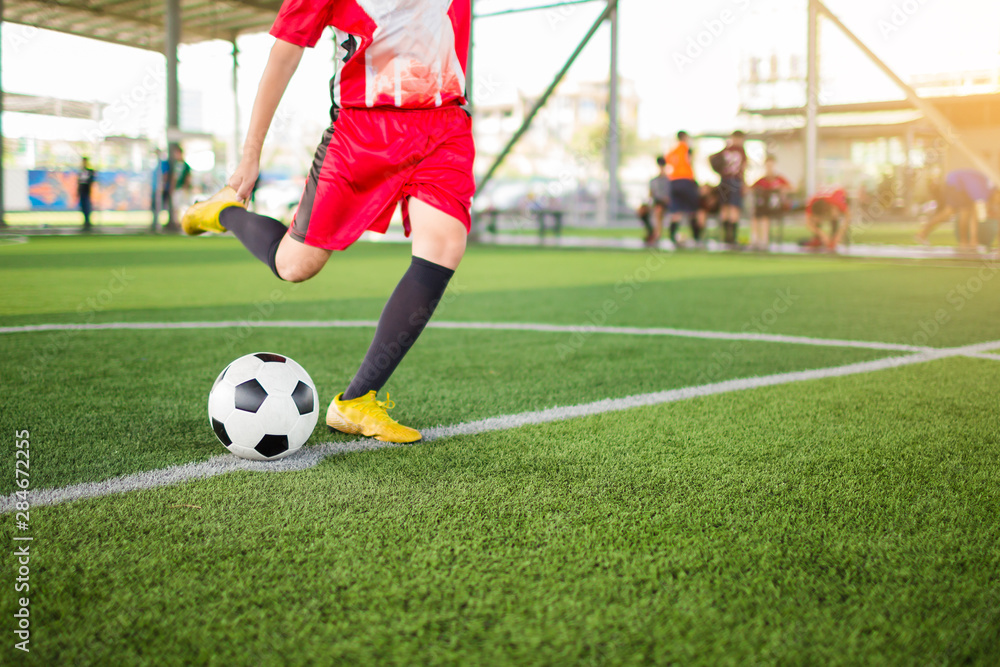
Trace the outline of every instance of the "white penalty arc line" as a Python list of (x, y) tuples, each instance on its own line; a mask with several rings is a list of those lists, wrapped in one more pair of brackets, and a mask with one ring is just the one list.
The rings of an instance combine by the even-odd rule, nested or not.
[[(681, 337), (705, 340), (725, 340), (868, 349), (904, 352), (926, 352), (944, 348), (939, 348), (873, 341), (864, 341), (746, 332), (727, 332), (670, 328), (654, 328), (543, 324), (539, 323), (505, 323), (433, 321), (426, 325), (430, 328), (461, 330), (479, 330), (540, 332), (553, 333)], [(0, 327), (0, 334), (64, 331), (211, 329), (242, 328), (374, 328), (378, 322), (373, 320), (333, 320), (325, 321), (308, 320), (304, 321), (266, 321), (253, 323), (246, 321), (164, 322), (126, 322), (67, 324), (42, 324)]]
[[(448, 426), (423, 429), (423, 442), (458, 436), (473, 435), (668, 403), (726, 393), (807, 381), (869, 373), (950, 357), (976, 354), (999, 347), (999, 341), (962, 347), (934, 350), (833, 367), (730, 380), (721, 382), (548, 409), (494, 417)], [(326, 458), (343, 453), (375, 450), (399, 445), (365, 438), (336, 443), (327, 443), (305, 448), (286, 458), (271, 462), (249, 461), (228, 454), (214, 457), (206, 461), (127, 475), (105, 480), (56, 488), (30, 490), (27, 499), (32, 507), (58, 504), (84, 499), (158, 488), (211, 477), (236, 471), (282, 472), (304, 470), (313, 467)], [(25, 501), (15, 492), (0, 499), (0, 514), (15, 511), (16, 503)]]

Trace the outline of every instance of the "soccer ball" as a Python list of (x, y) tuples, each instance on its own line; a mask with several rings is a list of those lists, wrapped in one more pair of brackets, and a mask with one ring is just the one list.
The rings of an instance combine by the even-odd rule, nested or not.
[(234, 361), (219, 374), (209, 395), (208, 410), (211, 425), (220, 442), (232, 453), (242, 458), (260, 460), (274, 460), (295, 452), (308, 440), (318, 420), (318, 399), (314, 384), (307, 372), (294, 360), (278, 354), (262, 352), (244, 356)]

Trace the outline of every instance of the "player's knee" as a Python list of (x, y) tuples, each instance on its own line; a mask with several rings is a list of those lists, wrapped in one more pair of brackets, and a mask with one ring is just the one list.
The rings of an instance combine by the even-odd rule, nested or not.
[(444, 244), (442, 249), (444, 257), (447, 258), (447, 264), (457, 266), (463, 257), (466, 249), (466, 238), (464, 235), (459, 238), (450, 239)]
[(467, 237), (464, 229), (459, 233), (441, 233), (434, 236), (431, 253), (434, 257), (433, 261), (443, 265), (452, 267), (457, 266), (464, 255), (466, 249)]
[(462, 232), (450, 234), (444, 239), (444, 248), (451, 254), (460, 258), (465, 253), (467, 242), (467, 235), (463, 229)]
[(317, 271), (306, 266), (301, 262), (288, 262), (276, 261), (277, 272), (280, 278), (288, 282), (297, 283), (303, 282), (316, 275)]

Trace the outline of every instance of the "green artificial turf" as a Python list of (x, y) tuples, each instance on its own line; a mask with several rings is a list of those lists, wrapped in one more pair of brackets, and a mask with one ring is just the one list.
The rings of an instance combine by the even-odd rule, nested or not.
[[(4, 335), (0, 377), (6, 378), (2, 424), (4, 432), (30, 427), (36, 457), (31, 472), (35, 488), (100, 479), (208, 458), (225, 452), (207, 423), (207, 399), (216, 376), (236, 357), (259, 351), (274, 351), (291, 356), (309, 371), (319, 391), (322, 411), (333, 396), (346, 388), (367, 348), (374, 329), (318, 330), (252, 330), (246, 339), (237, 339), (238, 330), (61, 332)], [(429, 330), (386, 387), (398, 405), (393, 417), (418, 428), (454, 424), (489, 417), (770, 373), (838, 365), (887, 356), (883, 351), (751, 343), (712, 342), (675, 338), (597, 336), (575, 339), (569, 334)], [(332, 439), (321, 418), (312, 442)], [(13, 476), (0, 476), (0, 494), (15, 490)], [(560, 355), (559, 344), (573, 351)]]
[[(454, 320), (658, 326), (729, 331), (749, 331), (948, 347), (981, 342), (995, 336), (1000, 302), (1000, 263), (987, 260), (969, 265), (870, 263), (819, 257), (760, 257), (638, 252), (503, 248), (474, 246), (451, 283), (449, 295), (436, 318)], [(365, 244), (335, 256), (317, 279), (298, 285), (279, 282), (230, 238), (77, 238), (33, 240), (25, 245), (0, 247), (0, 280), (11, 289), (0, 291), (0, 326), (52, 322), (159, 321), (318, 319), (374, 319), (408, 263), (407, 246)]]
[[(993, 416), (1000, 365), (982, 360), (954, 359), (880, 373), (758, 390), (416, 446), (333, 457), (313, 469), (295, 473), (240, 473), (164, 489), (37, 509), (32, 514), (36, 572), (34, 651), (26, 661), (38, 664), (747, 664), (992, 664), (1000, 647), (997, 609), (1000, 602), (1000, 462), (1000, 431)], [(2, 616), (11, 618), (13, 595), (0, 597)]]
[[(893, 370), (733, 393), (561, 422), (329, 458), (311, 470), (292, 473), (235, 473), (184, 485), (32, 509), (32, 653), (17, 660), (35, 664), (614, 664), (993, 664), (1000, 653), (1000, 433), (995, 410), (1000, 363), (987, 359), (951, 358)], [(32, 488), (56, 487), (205, 459), (223, 451), (208, 427), (205, 398), (217, 373), (237, 355), (264, 350), (286, 353), (310, 370), (324, 404), (348, 382), (368, 345), (372, 329), (252, 328), (254, 321), (374, 319), (409, 261), (405, 245), (363, 244), (337, 256), (319, 278), (297, 286), (280, 283), (230, 238), (42, 238), (0, 247), (0, 327), (40, 323), (234, 321), (229, 329), (0, 333), (1, 424), (5, 433), (30, 428)], [(892, 264), (825, 258), (473, 247), (456, 276), (435, 321), (552, 323), (742, 331), (952, 347), (1000, 339), (1000, 284), (993, 264)], [(628, 335), (428, 329), (386, 387), (398, 403), (393, 416), (421, 428), (744, 377), (835, 366), (898, 353), (841, 347)], [(8, 555), (0, 576), (0, 616), (12, 619), (14, 559)], [(5, 515), (0, 534), (12, 545), (13, 516)], [(11, 471), (0, 479), (0, 493), (16, 489)], [(321, 426), (311, 442), (341, 440)]]

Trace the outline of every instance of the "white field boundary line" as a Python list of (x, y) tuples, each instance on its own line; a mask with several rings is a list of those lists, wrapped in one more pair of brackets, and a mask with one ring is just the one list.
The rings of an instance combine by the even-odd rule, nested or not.
[[(938, 348), (872, 341), (862, 341), (744, 332), (726, 332), (669, 328), (653, 328), (542, 324), (538, 323), (502, 323), (433, 321), (426, 325), (430, 328), (461, 330), (481, 330), (624, 335), (681, 337), (705, 340), (732, 340), (882, 350), (904, 352), (924, 352), (942, 349)], [(0, 334), (12, 334), (36, 332), (114, 330), (146, 330), (248, 328), (374, 328), (378, 321), (358, 320), (332, 320), (328, 321), (277, 321), (253, 323), (234, 321), (200, 322), (126, 322), (71, 324), (43, 324), (0, 327)]]
[(981, 359), (986, 359), (996, 361), (1000, 361), (1000, 354), (994, 353), (987, 353), (971, 353), (964, 355), (969, 357)]
[[(450, 437), (485, 433), (680, 401), (719, 394), (807, 381), (869, 373), (951, 357), (977, 354), (984, 350), (996, 349), (1000, 343), (995, 341), (956, 348), (934, 350), (833, 367), (730, 380), (721, 382), (560, 407), (500, 416), (448, 426), (440, 426), (423, 430), (423, 443)], [(97, 482), (83, 483), (64, 487), (30, 490), (28, 497), (32, 506), (52, 505), (84, 499), (163, 487), (237, 471), (282, 472), (310, 469), (328, 457), (343, 453), (375, 450), (399, 445), (365, 438), (336, 443), (327, 443), (305, 448), (286, 458), (271, 462), (248, 461), (229, 454), (217, 456), (205, 461), (126, 475)], [(0, 499), (0, 513), (12, 513), (18, 500), (16, 492)]]

